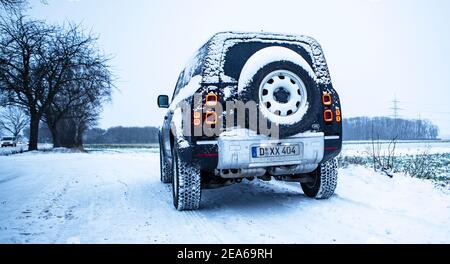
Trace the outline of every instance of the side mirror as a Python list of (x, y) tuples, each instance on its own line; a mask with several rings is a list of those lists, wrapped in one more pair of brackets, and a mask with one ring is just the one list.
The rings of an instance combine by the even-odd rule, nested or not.
[(169, 108), (169, 97), (166, 95), (159, 95), (158, 98), (158, 107), (161, 108)]

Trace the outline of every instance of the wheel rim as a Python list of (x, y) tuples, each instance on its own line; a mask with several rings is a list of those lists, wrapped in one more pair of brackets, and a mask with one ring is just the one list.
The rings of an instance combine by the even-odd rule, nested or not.
[(260, 108), (266, 116), (276, 118), (274, 119), (287, 118), (299, 114), (304, 114), (301, 110), (305, 108), (307, 103), (307, 93), (305, 85), (301, 79), (297, 75), (290, 71), (286, 70), (278, 70), (270, 73), (265, 77), (261, 83), (259, 91)]
[(305, 183), (305, 184), (309, 189), (313, 189), (318, 183), (319, 178), (320, 176), (318, 172), (319, 171), (315, 171), (309, 175), (313, 176), (314, 180), (315, 181)]

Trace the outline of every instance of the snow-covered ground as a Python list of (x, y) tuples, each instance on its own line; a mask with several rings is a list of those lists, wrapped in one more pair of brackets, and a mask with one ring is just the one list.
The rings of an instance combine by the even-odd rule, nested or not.
[[(0, 148), (0, 156), (3, 156), (12, 155), (25, 152), (28, 150), (28, 145), (26, 144), (19, 144), (15, 147), (4, 147)], [(38, 146), (39, 150), (49, 150), (52, 148), (52, 144), (39, 144)]]
[[(430, 154), (450, 153), (450, 140), (445, 140), (443, 141), (398, 141), (396, 145), (395, 151), (395, 155), (415, 155), (421, 153), (425, 151)], [(372, 142), (366, 141), (347, 141), (349, 142), (344, 142), (343, 146), (342, 155), (351, 156), (371, 156), (373, 147)], [(381, 153), (387, 152), (389, 145), (390, 141), (380, 141)], [(374, 147), (377, 147), (376, 142)]]
[(15, 147), (1, 147), (0, 150), (0, 155), (10, 155), (24, 152), (25, 151), (29, 148), (28, 147), (26, 144), (22, 144)]
[(278, 182), (248, 182), (221, 189), (203, 191), (201, 210), (190, 212), (178, 212), (172, 206), (171, 186), (159, 182), (159, 152), (155, 151), (100, 151), (88, 153), (29, 153), (0, 157), (0, 243), (450, 243), (450, 192), (445, 189), (439, 189), (430, 181), (397, 175), (392, 179), (365, 168), (353, 166), (340, 170), (339, 185), (335, 195), (330, 200), (318, 201), (306, 198), (297, 184)]

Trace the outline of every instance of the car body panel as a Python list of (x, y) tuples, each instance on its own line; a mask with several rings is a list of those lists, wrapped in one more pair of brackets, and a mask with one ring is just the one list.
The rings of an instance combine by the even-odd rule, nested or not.
[[(194, 137), (182, 135), (175, 135), (173, 129), (173, 118), (176, 107), (174, 102), (180, 102), (175, 98), (180, 95), (180, 91), (190, 83), (194, 76), (201, 75), (202, 81), (197, 90), (205, 92), (211, 86), (217, 87), (220, 94), (221, 103), (235, 98), (225, 96), (224, 89), (237, 90), (238, 80), (242, 66), (253, 53), (266, 47), (275, 45), (289, 48), (300, 54), (308, 63), (314, 71), (317, 78), (316, 82), (319, 89), (330, 94), (333, 99), (333, 106), (342, 111), (338, 94), (332, 86), (329, 71), (321, 47), (315, 39), (307, 36), (300, 36), (266, 33), (221, 32), (215, 35), (200, 48), (181, 73), (178, 79), (172, 98), (172, 102), (160, 128), (160, 145), (163, 149), (164, 155), (168, 162), (172, 164), (172, 150), (180, 140), (187, 142), (190, 147), (179, 149), (180, 157), (184, 160), (206, 170), (216, 170), (220, 164), (220, 148), (219, 144), (204, 144), (205, 141), (218, 141), (217, 137), (210, 138), (206, 137)], [(310, 131), (298, 131), (298, 134), (314, 132), (324, 133), (321, 156), (323, 162), (331, 159), (338, 155), (342, 148), (342, 123), (325, 124), (322, 115), (317, 115), (315, 127)], [(184, 100), (193, 106), (193, 98), (189, 97)]]

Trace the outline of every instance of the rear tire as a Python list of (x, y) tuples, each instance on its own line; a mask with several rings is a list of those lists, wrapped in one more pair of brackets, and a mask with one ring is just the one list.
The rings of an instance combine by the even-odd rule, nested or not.
[(166, 160), (164, 154), (163, 148), (163, 144), (161, 144), (161, 138), (160, 141), (160, 178), (161, 182), (166, 183), (171, 183), (173, 178), (173, 176), (172, 169), (170, 165)]
[(200, 205), (201, 195), (201, 174), (200, 169), (188, 163), (183, 161), (179, 158), (177, 146), (174, 146), (173, 155), (173, 182), (172, 186), (173, 194), (173, 202), (176, 209), (180, 211), (187, 210), (194, 210), (198, 209)]
[(305, 195), (312, 198), (319, 199), (327, 199), (331, 197), (334, 193), (337, 185), (337, 176), (338, 178), (337, 162), (335, 158), (324, 163), (320, 164), (316, 170), (310, 174), (314, 179), (314, 181), (310, 183), (301, 183), (301, 186)]

